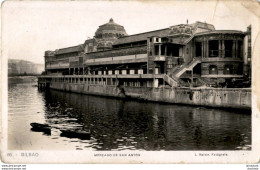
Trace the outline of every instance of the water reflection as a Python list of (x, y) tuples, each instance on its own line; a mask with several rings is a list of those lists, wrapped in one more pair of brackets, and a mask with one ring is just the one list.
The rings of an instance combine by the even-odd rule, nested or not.
[[(96, 139), (95, 143), (101, 143), (97, 149), (107, 150), (114, 149), (129, 149), (160, 150), (196, 150), (201, 149), (205, 150), (216, 149), (234, 149), (240, 145), (240, 143), (251, 144), (246, 142), (244, 134), (248, 134), (247, 137), (250, 137), (250, 115), (246, 114), (237, 114), (221, 110), (182, 106), (157, 104), (158, 103), (148, 103), (132, 101), (127, 101), (101, 97), (59, 92), (60, 91), (52, 91), (45, 93), (45, 97), (48, 110), (57, 104), (59, 112), (62, 114), (67, 114), (75, 119), (77, 123), (91, 130), (91, 135)], [(68, 107), (74, 109), (66, 113)]]
[[(102, 150), (199, 150), (220, 150), (251, 149), (251, 114), (237, 113), (237, 111), (229, 111), (199, 107), (182, 106), (165, 104), (151, 103), (136, 101), (132, 101), (110, 98), (61, 92), (52, 90), (39, 92), (31, 87), (26, 89), (23, 87), (17, 87), (25, 90), (32, 90), (32, 96), (41, 99), (41, 102), (36, 104), (42, 106), (39, 112), (43, 112), (42, 117), (43, 121), (54, 127), (47, 143), (53, 143), (54, 139), (60, 146), (56, 145), (57, 149), (62, 148), (71, 149), (71, 146), (79, 150), (87, 149)], [(60, 137), (60, 128), (82, 128), (91, 130), (91, 140), (72, 139), (64, 137)], [(15, 101), (10, 100), (9, 113), (18, 116), (17, 111), (14, 107)], [(9, 95), (12, 96), (12, 91), (10, 88)], [(24, 95), (20, 95), (19, 98), (24, 98)], [(37, 121), (34, 117), (31, 121)], [(33, 114), (38, 114), (35, 110)], [(26, 109), (22, 108), (17, 109)]]

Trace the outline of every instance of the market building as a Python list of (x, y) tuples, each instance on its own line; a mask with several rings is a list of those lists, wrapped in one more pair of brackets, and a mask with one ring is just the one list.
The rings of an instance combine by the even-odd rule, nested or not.
[[(103, 78), (91, 78), (90, 81), (98, 82), (100, 81), (104, 84), (108, 84), (106, 77), (112, 75), (121, 75), (111, 82), (126, 86), (153, 86), (157, 87), (166, 85), (171, 86), (176, 86), (196, 87), (201, 86), (226, 87), (232, 84), (231, 82), (248, 80), (251, 73), (251, 27), (248, 27), (246, 32), (235, 30), (215, 30), (215, 27), (211, 24), (201, 22), (197, 22), (192, 24), (181, 24), (158, 30), (131, 35), (127, 34), (125, 28), (110, 19), (109, 22), (99, 27), (92, 39), (88, 39), (82, 44), (71, 47), (58, 49), (54, 51), (45, 51), (45, 74), (50, 76), (61, 75), (99, 75)], [(147, 75), (143, 77), (149, 77), (149, 75), (158, 75), (157, 78), (146, 78), (137, 79), (135, 75)], [(68, 78), (64, 81), (75, 81)]]

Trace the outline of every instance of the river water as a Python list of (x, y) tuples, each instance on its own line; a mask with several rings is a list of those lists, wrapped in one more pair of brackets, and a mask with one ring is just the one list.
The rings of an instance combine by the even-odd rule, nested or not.
[[(35, 79), (28, 81), (17, 82), (9, 80), (8, 89), (8, 148), (11, 150), (157, 150), (240, 150), (251, 150), (251, 115), (250, 111), (227, 110), (199, 107), (157, 103), (128, 100), (61, 92), (53, 90), (45, 91), (39, 91), (37, 87), (33, 86), (36, 82)], [(60, 130), (64, 127), (83, 127), (91, 130), (91, 136), (90, 140), (84, 140), (76, 138), (60, 137)], [(31, 130), (30, 122), (47, 123), (52, 127), (51, 135), (47, 135), (41, 132), (35, 132)]]

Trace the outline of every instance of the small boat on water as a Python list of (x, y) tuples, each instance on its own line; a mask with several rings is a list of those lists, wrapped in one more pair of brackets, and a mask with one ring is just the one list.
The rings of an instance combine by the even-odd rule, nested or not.
[(51, 127), (47, 124), (45, 124), (37, 123), (34, 122), (29, 124), (32, 126), (31, 130), (37, 132), (43, 132), (48, 135), (51, 135)]
[[(84, 140), (89, 140), (90, 138), (90, 130), (81, 129), (83, 128), (76, 126), (75, 127), (68, 129), (69, 128), (60, 129), (59, 127), (55, 127), (53, 128), (58, 128), (61, 132), (60, 136), (64, 137), (73, 138), (78, 138)], [(51, 135), (51, 129), (52, 127), (47, 124), (36, 123), (34, 122), (29, 124), (32, 126), (31, 130), (37, 132), (44, 132), (44, 134)]]
[(78, 138), (84, 140), (90, 140), (90, 130), (86, 131), (77, 129), (62, 129), (59, 131), (63, 132), (59, 135), (63, 137), (74, 138)]

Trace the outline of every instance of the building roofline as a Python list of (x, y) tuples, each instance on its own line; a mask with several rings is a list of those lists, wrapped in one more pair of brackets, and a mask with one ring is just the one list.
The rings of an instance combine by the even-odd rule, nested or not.
[(69, 53), (78, 52), (83, 51), (83, 45), (85, 44), (80, 44), (78, 45), (69, 47), (58, 49), (55, 50), (55, 55), (57, 55)]
[(244, 34), (244, 32), (243, 31), (235, 30), (211, 30), (213, 31), (208, 31), (196, 33), (194, 36), (197, 36), (211, 34)]
[(160, 31), (166, 30), (171, 28), (163, 28), (165, 29), (160, 29), (146, 32), (134, 34), (129, 35), (118, 38), (119, 39), (126, 38), (127, 37), (139, 35), (149, 33)]
[[(142, 35), (147, 34), (154, 33), (152, 32), (164, 31), (171, 30), (172, 27), (174, 27), (182, 25), (188, 25), (196, 29), (197, 28), (202, 26), (200, 25), (207, 25), (213, 27), (214, 29), (215, 31), (215, 29), (214, 25), (208, 23), (197, 21), (196, 22), (189, 24), (181, 24), (170, 26), (166, 28), (156, 30), (144, 32), (143, 33), (139, 33), (125, 36), (118, 38), (119, 41), (129, 37)], [(123, 44), (125, 43), (116, 43), (113, 45), (118, 45)], [(149, 36), (146, 38), (155, 37), (159, 37), (157, 36)], [(209, 28), (208, 28), (209, 31), (213, 30)], [(134, 42), (138, 42), (139, 40), (137, 41), (131, 41)]]
[(79, 47), (82, 45), (83, 45), (85, 44), (80, 44), (78, 45), (73, 46), (62, 48), (57, 49), (55, 50), (60, 50), (72, 48)]

